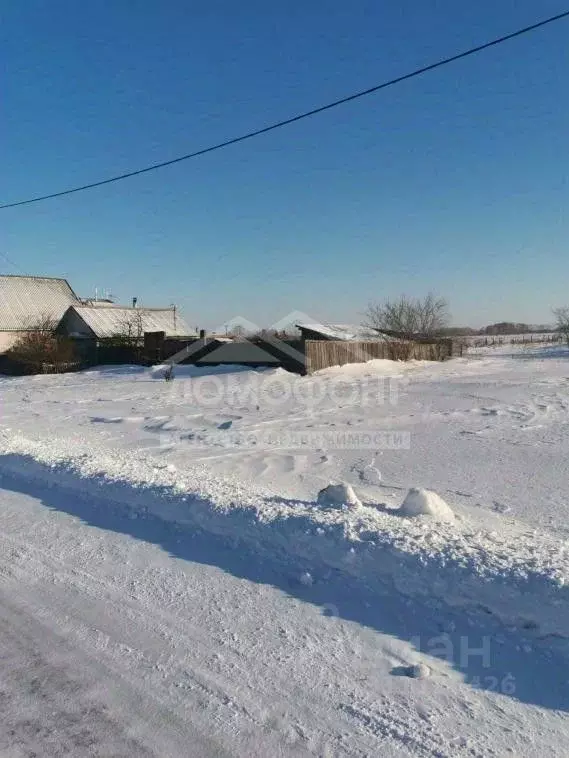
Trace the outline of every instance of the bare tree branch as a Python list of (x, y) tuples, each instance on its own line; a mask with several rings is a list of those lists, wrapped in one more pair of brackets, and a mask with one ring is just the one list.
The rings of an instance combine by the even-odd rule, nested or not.
[(569, 347), (569, 305), (552, 309), (553, 314), (556, 320), (556, 330), (563, 335)]
[(389, 332), (409, 340), (415, 337), (437, 337), (449, 322), (448, 304), (445, 299), (430, 293), (423, 298), (413, 298), (403, 295), (398, 300), (389, 300), (384, 303), (373, 303), (369, 305), (364, 315), (365, 317), (364, 326), (380, 331)]
[(64, 337), (58, 336), (56, 332), (58, 324), (50, 315), (45, 314), (30, 322), (7, 354), (15, 361), (28, 364), (37, 368), (43, 363), (70, 363), (76, 361), (75, 349), (72, 341)]
[(143, 344), (144, 336), (144, 324), (143, 313), (136, 309), (122, 319), (118, 332), (111, 338), (114, 343), (129, 347), (135, 348), (139, 347)]

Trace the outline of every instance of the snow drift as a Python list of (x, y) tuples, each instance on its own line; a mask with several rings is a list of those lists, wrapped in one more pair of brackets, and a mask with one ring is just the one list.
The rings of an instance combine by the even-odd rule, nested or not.
[(566, 585), (569, 580), (569, 555), (566, 547), (546, 533), (533, 532), (531, 542), (509, 534), (475, 531), (465, 522), (447, 523), (429, 519), (405, 518), (373, 508), (323, 509), (315, 503), (294, 502), (240, 482), (214, 475), (205, 467), (194, 467), (180, 472), (140, 453), (109, 451), (75, 444), (73, 451), (63, 441), (32, 441), (18, 435), (0, 434), (0, 476), (39, 482), (42, 487), (58, 487), (73, 492), (75, 496), (99, 500), (102, 506), (128, 508), (134, 517), (144, 517), (146, 513), (196, 529), (204, 530), (229, 541), (235, 548), (241, 543), (263, 558), (298, 576), (307, 571), (316, 583), (331, 569), (349, 574), (379, 589), (390, 581), (403, 595), (422, 597), (479, 612), (481, 608), (509, 624), (531, 629), (538, 635), (552, 634), (569, 638), (569, 606)]

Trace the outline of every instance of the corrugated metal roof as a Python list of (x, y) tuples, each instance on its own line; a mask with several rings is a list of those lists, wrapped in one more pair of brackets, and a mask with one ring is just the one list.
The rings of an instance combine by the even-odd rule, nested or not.
[(165, 332), (167, 337), (188, 336), (193, 335), (193, 331), (188, 326), (177, 310), (169, 309), (124, 308), (111, 305), (106, 307), (96, 306), (72, 306), (74, 310), (91, 330), (97, 338), (104, 339), (124, 332), (125, 325), (132, 322), (133, 318), (140, 316), (142, 320), (142, 332)]
[(354, 340), (367, 341), (373, 341), (381, 339), (381, 335), (375, 330), (358, 325), (338, 324), (306, 323), (299, 323), (296, 325), (300, 330), (305, 329), (320, 334), (324, 337), (331, 340), (341, 340), (350, 341)]
[(32, 328), (42, 319), (46, 316), (58, 321), (70, 305), (78, 301), (77, 297), (65, 279), (25, 276), (0, 275), (0, 331), (24, 331)]

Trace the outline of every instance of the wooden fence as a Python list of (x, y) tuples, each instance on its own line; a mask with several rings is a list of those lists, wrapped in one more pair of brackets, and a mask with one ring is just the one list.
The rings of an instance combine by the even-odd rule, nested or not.
[(364, 362), (375, 359), (409, 360), (413, 359), (438, 361), (445, 360), (456, 354), (453, 347), (453, 340), (446, 339), (435, 342), (370, 341), (305, 340), (306, 369), (308, 373), (333, 366)]

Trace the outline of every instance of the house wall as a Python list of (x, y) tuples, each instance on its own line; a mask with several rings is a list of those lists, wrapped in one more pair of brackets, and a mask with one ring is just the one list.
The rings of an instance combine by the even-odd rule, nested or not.
[(0, 354), (7, 352), (17, 341), (25, 332), (15, 332), (0, 332)]
[(79, 335), (86, 337), (93, 338), (94, 336), (93, 332), (73, 309), (69, 309), (64, 315), (59, 324), (57, 329), (58, 333), (68, 336), (74, 336)]

